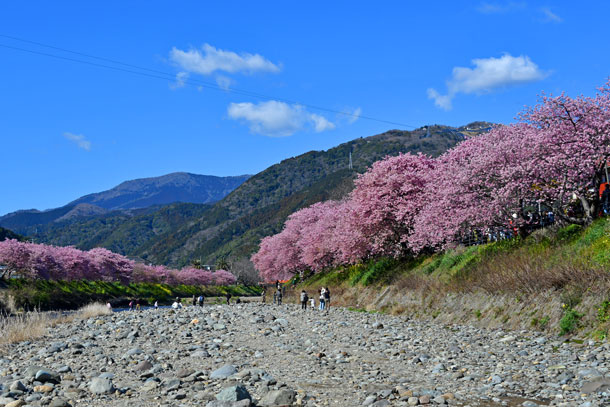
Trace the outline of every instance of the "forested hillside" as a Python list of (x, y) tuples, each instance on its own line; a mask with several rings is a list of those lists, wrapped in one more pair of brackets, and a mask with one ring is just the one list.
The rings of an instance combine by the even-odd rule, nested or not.
[[(299, 209), (327, 199), (340, 199), (352, 190), (354, 177), (366, 170), (372, 163), (385, 157), (407, 152), (420, 152), (436, 156), (470, 135), (475, 135), (488, 130), (492, 126), (485, 122), (476, 122), (459, 128), (436, 125), (409, 131), (392, 130), (375, 136), (353, 140), (326, 151), (312, 151), (283, 161), (251, 177), (222, 200), (213, 205), (175, 204), (126, 212), (109, 212), (89, 218), (70, 218), (33, 231), (32, 236), (39, 242), (74, 246), (85, 249), (100, 246), (127, 255), (140, 257), (157, 264), (184, 266), (196, 258), (211, 264), (221, 257), (235, 261), (247, 257), (256, 250), (262, 237), (278, 232), (287, 216)], [(348, 169), (350, 152), (352, 156), (353, 169)]]

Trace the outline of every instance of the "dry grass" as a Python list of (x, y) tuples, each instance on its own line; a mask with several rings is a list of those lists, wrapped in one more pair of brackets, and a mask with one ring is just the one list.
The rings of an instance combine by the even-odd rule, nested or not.
[(594, 267), (576, 259), (564, 259), (556, 264), (550, 265), (544, 253), (536, 256), (529, 255), (525, 252), (518, 252), (511, 256), (499, 256), (491, 261), (477, 266), (464, 280), (455, 282), (455, 288), (459, 291), (470, 291), (477, 288), (493, 294), (511, 292), (519, 292), (527, 294), (534, 294), (548, 290), (560, 290), (569, 287), (579, 287), (585, 290), (601, 291), (610, 289), (610, 273), (600, 267)]
[(81, 319), (86, 319), (103, 315), (108, 315), (113, 314), (111, 310), (107, 308), (107, 306), (101, 303), (93, 303), (85, 306), (81, 308), (77, 311), (77, 317)]
[(20, 342), (41, 337), (45, 335), (50, 320), (49, 316), (38, 312), (33, 312), (15, 316), (4, 316), (0, 317), (0, 331), (2, 334), (0, 337), (0, 345), (6, 345), (12, 343)]
[(108, 315), (112, 313), (104, 304), (96, 303), (92, 303), (81, 308), (77, 311), (71, 314), (59, 316), (52, 313), (35, 311), (17, 315), (9, 316), (0, 316), (0, 332), (2, 332), (0, 339), (0, 346), (5, 346), (9, 344), (40, 338), (46, 335), (48, 328), (61, 324), (70, 323), (77, 319), (86, 319), (103, 315)]

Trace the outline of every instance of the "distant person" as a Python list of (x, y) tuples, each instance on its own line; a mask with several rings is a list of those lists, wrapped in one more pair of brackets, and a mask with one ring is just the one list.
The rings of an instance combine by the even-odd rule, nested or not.
[(134, 303), (134, 302), (132, 299), (129, 303), (129, 311), (133, 311)]
[(197, 305), (197, 300), (195, 295), (193, 295), (192, 300), (192, 305), (195, 306)]
[(142, 310), (140, 308), (140, 299), (138, 299), (140, 298), (136, 299), (136, 310), (138, 311)]
[(158, 302), (159, 301), (155, 300), (154, 305), (154, 309), (157, 310), (158, 308)]
[(236, 304), (241, 304), (241, 300), (240, 297), (237, 297), (235, 301)]
[(182, 307), (182, 304), (176, 301), (175, 300), (172, 304), (172, 308), (174, 309), (178, 309)]
[(610, 201), (609, 203), (610, 197), (610, 187), (607, 183), (606, 186), (601, 196), (602, 208), (604, 214), (608, 216), (610, 209)]
[(203, 295), (200, 295), (198, 298), (198, 303), (200, 307), (203, 307), (204, 303), (204, 299), (205, 300)]
[(274, 291), (273, 298), (273, 304), (277, 304), (277, 291), (278, 290)]
[(315, 310), (316, 306), (315, 305), (315, 298), (313, 297), (312, 296), (309, 300), (311, 308)]
[(266, 301), (266, 295), (267, 289), (264, 285), (263, 288), (263, 289), (261, 293), (262, 297), (262, 303), (265, 303)]
[(280, 305), (282, 304), (283, 294), (281, 289), (278, 289), (277, 294), (277, 304)]
[(301, 308), (302, 310), (306, 310), (307, 308), (308, 299), (308, 295), (306, 291), (304, 290), (302, 290), (300, 294)]
[(112, 311), (112, 306), (110, 302), (107, 302), (106, 306), (109, 311)]
[(226, 299), (227, 305), (230, 305), (230, 301), (232, 296), (230, 292), (227, 292), (226, 295)]
[(325, 302), (325, 308), (327, 312), (329, 311), (330, 307), (330, 291), (328, 287), (326, 287), (325, 290), (324, 294)]
[(319, 291), (319, 310), (324, 310), (325, 308), (325, 289), (323, 286)]

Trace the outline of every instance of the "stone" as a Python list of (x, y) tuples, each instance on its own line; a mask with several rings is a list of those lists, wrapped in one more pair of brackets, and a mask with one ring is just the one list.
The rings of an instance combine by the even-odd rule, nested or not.
[(210, 374), (210, 378), (213, 379), (225, 379), (237, 373), (238, 371), (235, 366), (231, 365), (225, 365), (220, 368), (214, 371)]
[(45, 370), (45, 368), (40, 366), (33, 365), (28, 367), (27, 367), (24, 372), (23, 375), (25, 378), (33, 378), (35, 377), (37, 372), (41, 370)]
[(111, 380), (109, 379), (96, 377), (91, 380), (89, 384), (89, 389), (91, 393), (98, 394), (112, 394), (115, 390), (114, 386)]
[(227, 401), (238, 401), (246, 399), (251, 400), (251, 396), (247, 390), (243, 385), (234, 385), (236, 386), (231, 386), (224, 389), (216, 395), (216, 400)]
[(33, 388), (34, 392), (43, 393), (48, 393), (53, 391), (54, 387), (49, 385), (38, 385), (40, 386), (36, 386)]
[(4, 406), (6, 407), (20, 407), (25, 405), (25, 401), (21, 400), (14, 400), (16, 401), (9, 402), (9, 403)]
[(581, 392), (587, 394), (601, 392), (608, 392), (610, 389), (610, 378), (602, 378), (588, 381), (584, 381), (581, 388)]
[(446, 399), (441, 395), (439, 396), (437, 396), (432, 399), (432, 402), (436, 404), (440, 404), (441, 405), (446, 404)]
[(140, 387), (140, 391), (147, 392), (153, 391), (159, 387), (159, 385), (156, 381), (152, 380), (148, 380)]
[(19, 380), (17, 380), (12, 383), (9, 388), (12, 391), (16, 391), (14, 390), (21, 391), (26, 391), (27, 389), (25, 385)]
[(258, 404), (261, 406), (289, 406), (293, 404), (295, 400), (296, 394), (293, 390), (285, 389), (275, 390), (270, 391), (262, 398)]
[(42, 370), (37, 371), (35, 375), (35, 379), (40, 382), (44, 382), (59, 383), (61, 379), (59, 374), (55, 372), (48, 370), (40, 369)]
[(153, 368), (153, 366), (149, 361), (145, 360), (137, 364), (134, 370), (139, 371), (147, 371)]
[(67, 400), (60, 398), (54, 398), (49, 405), (49, 407), (71, 407)]
[(377, 399), (377, 397), (373, 395), (371, 395), (367, 397), (362, 404), (364, 406), (368, 406), (374, 403)]

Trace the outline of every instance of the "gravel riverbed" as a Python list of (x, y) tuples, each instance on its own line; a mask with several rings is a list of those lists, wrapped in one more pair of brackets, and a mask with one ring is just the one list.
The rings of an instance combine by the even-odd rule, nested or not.
[(411, 406), (418, 405), (495, 406), (610, 406), (610, 344), (590, 341), (575, 343), (529, 331), (514, 332), (409, 320), (395, 316), (354, 312), (337, 308), (327, 313), (314, 310), (301, 311), (296, 305), (242, 304), (122, 312), (56, 326), (41, 340), (11, 345), (0, 352), (0, 406), (14, 407), (27, 406), (205, 406), (216, 407), (301, 405), (308, 406)]

